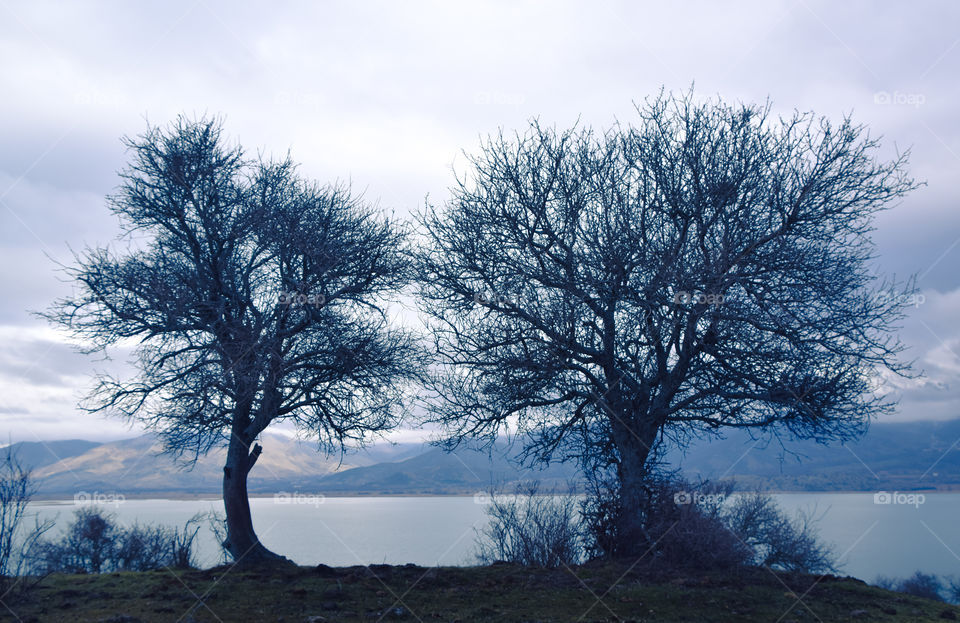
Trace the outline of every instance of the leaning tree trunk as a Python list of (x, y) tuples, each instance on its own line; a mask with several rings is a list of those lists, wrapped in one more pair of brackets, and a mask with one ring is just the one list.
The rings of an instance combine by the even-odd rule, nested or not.
[(223, 481), (223, 499), (226, 517), (227, 531), (227, 539), (224, 546), (237, 564), (254, 564), (285, 559), (262, 545), (255, 533), (252, 522), (247, 487), (247, 477), (261, 451), (261, 446), (256, 445), (250, 450), (250, 443), (245, 441), (240, 433), (234, 432), (229, 443)]

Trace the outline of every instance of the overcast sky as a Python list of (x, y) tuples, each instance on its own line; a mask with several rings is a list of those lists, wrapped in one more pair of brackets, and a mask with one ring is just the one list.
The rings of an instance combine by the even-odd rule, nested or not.
[(80, 2), (57, 4), (0, 1), (0, 419), (5, 439), (116, 438), (132, 435), (124, 423), (78, 413), (75, 405), (95, 367), (27, 311), (43, 309), (66, 288), (55, 272), (55, 261), (70, 261), (69, 247), (109, 242), (117, 228), (104, 203), (126, 158), (119, 138), (171, 120), (179, 113), (224, 115), (228, 134), (249, 150), (283, 155), (289, 149), (305, 175), (323, 181), (347, 180), (382, 206), (404, 214), (422, 206), (425, 195), (442, 202), (456, 170), (483, 136), (500, 128), (521, 128), (532, 117), (563, 127), (576, 122), (600, 127), (631, 119), (632, 104), (660, 90), (685, 91), (694, 83), (698, 95), (751, 102), (771, 99), (776, 111), (810, 110), (836, 119), (848, 112), (884, 138), (885, 155), (912, 148), (911, 173), (928, 183), (878, 220), (875, 234), (881, 269), (902, 278), (915, 273), (922, 296), (901, 334), (926, 378), (904, 387), (898, 419), (956, 418), (960, 393), (960, 209), (960, 123), (957, 113), (960, 90), (960, 4), (952, 2), (775, 2), (525, 3), (263, 3), (251, 6), (200, 1), (154, 3)]

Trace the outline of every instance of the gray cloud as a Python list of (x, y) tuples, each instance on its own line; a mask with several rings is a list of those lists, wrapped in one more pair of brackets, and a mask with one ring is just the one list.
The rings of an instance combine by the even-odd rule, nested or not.
[[(103, 198), (115, 188), (125, 156), (119, 137), (143, 131), (145, 119), (162, 124), (179, 114), (225, 114), (228, 132), (248, 149), (283, 155), (289, 147), (305, 174), (323, 180), (349, 180), (369, 198), (402, 214), (418, 208), (426, 194), (442, 202), (456, 170), (464, 167), (461, 150), (475, 151), (481, 137), (500, 128), (521, 128), (531, 116), (562, 127), (577, 122), (601, 126), (632, 119), (632, 103), (661, 89), (684, 90), (695, 82), (698, 95), (753, 101), (772, 100), (775, 111), (811, 110), (837, 118), (849, 112), (884, 138), (884, 155), (912, 147), (912, 173), (929, 184), (877, 220), (878, 268), (901, 277), (917, 274), (928, 301), (904, 329), (903, 338), (930, 373), (929, 382), (904, 389), (903, 414), (956, 415), (958, 371), (949, 358), (957, 351), (960, 332), (951, 321), (960, 312), (960, 211), (956, 210), (960, 138), (955, 112), (959, 94), (960, 47), (955, 29), (960, 6), (946, 1), (916, 7), (891, 3), (758, 2), (732, 7), (710, 2), (671, 4), (495, 3), (464, 6), (442, 3), (293, 3), (274, 6), (184, 0), (155, 6), (117, 2), (4, 4), (0, 9), (0, 72), (0, 267), (0, 335), (40, 325), (25, 309), (41, 309), (68, 289), (56, 279), (54, 260), (68, 260), (68, 246), (109, 242), (117, 232)], [(55, 349), (57, 357), (15, 386), (16, 402), (44, 416), (44, 430), (57, 437), (57, 421), (83, 431), (102, 430), (75, 413), (63, 391), (53, 396), (49, 383), (70, 384), (93, 366)], [(2, 343), (0, 381), (15, 374), (20, 361), (45, 346)], [(7, 426), (22, 426), (9, 409), (0, 418)]]

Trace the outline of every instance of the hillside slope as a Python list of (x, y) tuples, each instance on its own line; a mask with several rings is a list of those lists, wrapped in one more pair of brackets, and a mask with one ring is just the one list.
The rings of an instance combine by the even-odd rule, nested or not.
[(785, 441), (782, 447), (776, 440), (752, 439), (747, 432), (733, 431), (724, 438), (696, 443), (684, 454), (676, 451), (669, 454), (668, 461), (691, 477), (711, 478), (734, 477), (742, 486), (794, 491), (950, 489), (960, 489), (960, 419), (936, 422), (928, 421), (874, 424), (863, 438), (844, 444), (823, 445), (810, 441)]
[[(100, 444), (84, 452), (38, 468), (34, 473), (43, 495), (90, 493), (138, 494), (152, 492), (179, 494), (192, 493), (220, 493), (225, 449), (216, 449), (201, 457), (192, 466), (162, 453), (160, 445), (154, 437), (146, 435), (132, 439)], [(249, 488), (252, 493), (268, 493), (283, 490), (296, 490), (320, 477), (337, 471), (375, 463), (379, 456), (365, 453), (354, 453), (341, 459), (338, 455), (327, 455), (318, 451), (312, 444), (278, 435), (265, 435), (261, 441), (264, 449), (250, 478)], [(393, 456), (384, 449), (380, 456)]]
[(74, 440), (41, 441), (33, 442), (20, 442), (10, 445), (11, 450), (17, 458), (21, 466), (27, 469), (34, 470), (83, 454), (101, 445), (101, 442), (74, 439)]
[(619, 621), (770, 623), (864, 621), (894, 623), (958, 620), (959, 607), (875, 588), (851, 578), (777, 574), (759, 569), (721, 575), (692, 574), (670, 577), (645, 575), (632, 565), (614, 563), (549, 570), (499, 564), (488, 567), (459, 568), (373, 565), (369, 567), (332, 568), (328, 567), (247, 571), (223, 567), (204, 571), (163, 571), (77, 576), (54, 575), (44, 580), (29, 599), (7, 607), (19, 621), (148, 623), (174, 621), (217, 622), (229, 621), (346, 622), (405, 620), (409, 621), (520, 622)]

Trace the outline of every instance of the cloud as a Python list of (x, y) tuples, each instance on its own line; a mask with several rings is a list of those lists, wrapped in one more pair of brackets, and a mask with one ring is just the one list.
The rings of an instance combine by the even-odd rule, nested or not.
[(922, 375), (915, 379), (888, 379), (891, 386), (896, 387), (894, 394), (901, 401), (898, 410), (892, 419), (906, 420), (915, 419), (947, 419), (960, 417), (960, 327), (956, 323), (957, 311), (960, 307), (960, 288), (947, 292), (941, 292), (931, 289), (921, 290), (918, 305), (911, 309), (900, 333), (901, 340), (908, 348), (903, 358), (914, 362), (915, 371)]
[[(18, 332), (41, 326), (26, 310), (43, 308), (69, 287), (58, 281), (53, 260), (68, 260), (69, 248), (112, 241), (118, 228), (104, 201), (127, 157), (119, 139), (178, 115), (224, 114), (228, 133), (249, 151), (283, 155), (289, 148), (304, 174), (322, 181), (348, 180), (369, 199), (404, 216), (422, 204), (425, 194), (442, 203), (466, 152), (475, 152), (482, 137), (500, 128), (519, 129), (533, 116), (547, 124), (604, 126), (633, 119), (632, 105), (662, 88), (682, 92), (695, 83), (698, 94), (759, 103), (771, 97), (776, 114), (809, 109), (836, 119), (849, 112), (883, 138), (883, 158), (912, 147), (911, 173), (928, 184), (876, 220), (877, 268), (902, 277), (915, 273), (929, 300), (904, 327), (903, 338), (930, 372), (928, 380), (905, 391), (902, 412), (945, 415), (955, 410), (957, 333), (950, 322), (960, 314), (958, 263), (960, 259), (960, 212), (956, 208), (960, 137), (955, 111), (960, 94), (960, 53), (955, 30), (960, 4), (929, 5), (922, 13), (900, 4), (759, 1), (734, 7), (708, 2), (669, 4), (529, 2), (458, 5), (438, 2), (294, 3), (271, 6), (185, 0), (154, 5), (108, 2), (75, 5), (35, 2), (0, 6), (0, 81), (0, 266), (0, 323)], [(68, 355), (40, 340), (20, 341), (3, 332), (0, 384), (9, 402), (3, 424), (28, 425), (14, 410), (33, 413), (36, 429), (56, 434), (58, 420), (87, 432), (114, 429), (78, 415), (61, 383), (70, 385), (89, 364)], [(45, 369), (25, 368), (11, 356), (43, 361)]]

